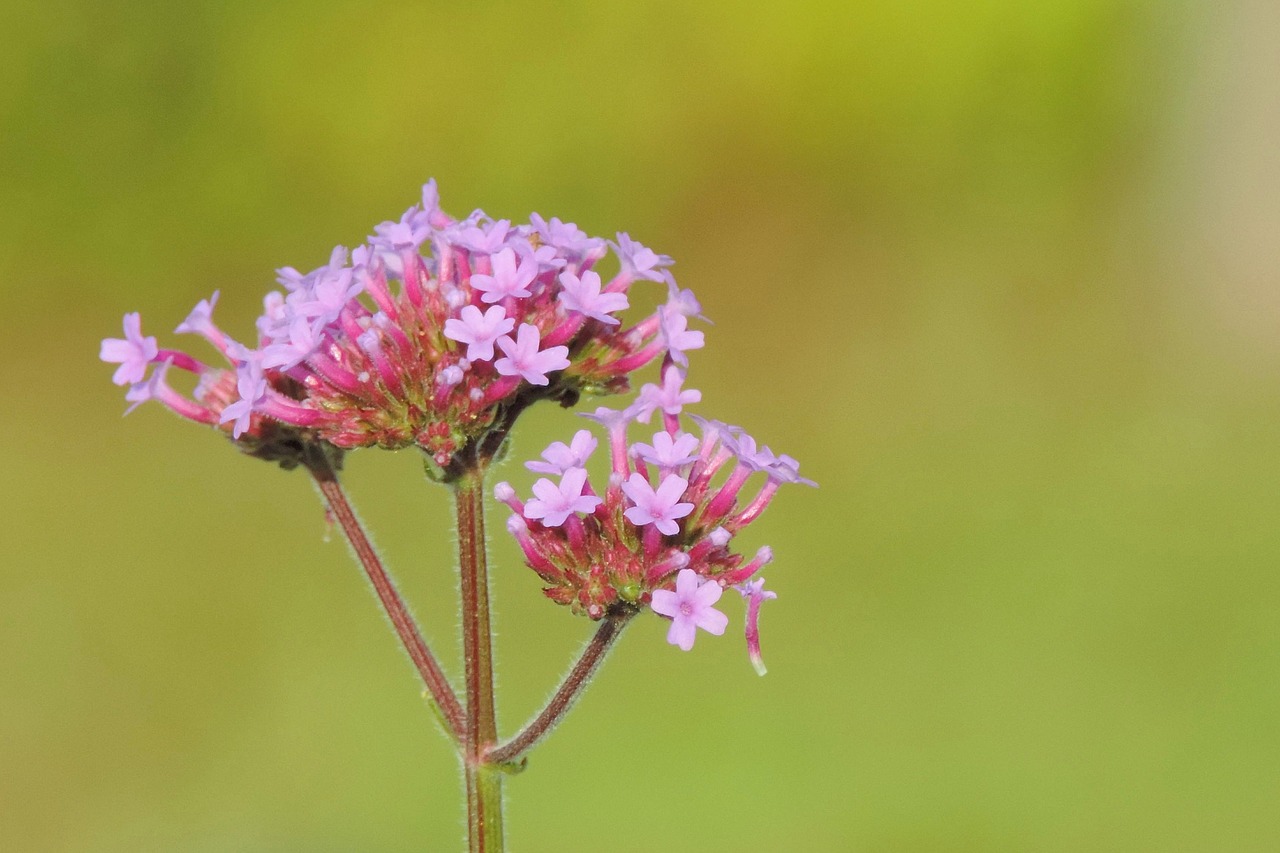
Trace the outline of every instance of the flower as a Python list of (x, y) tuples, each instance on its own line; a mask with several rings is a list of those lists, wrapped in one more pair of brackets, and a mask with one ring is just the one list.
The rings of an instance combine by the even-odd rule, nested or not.
[(620, 487), (635, 505), (623, 511), (626, 518), (638, 526), (653, 524), (662, 534), (673, 535), (680, 529), (675, 521), (690, 514), (695, 504), (679, 501), (689, 484), (686, 480), (673, 474), (665, 476), (656, 490), (652, 487), (644, 476), (638, 472), (632, 474)]
[[(475, 449), (492, 454), (518, 414), (540, 398), (571, 405), (583, 395), (628, 392), (630, 373), (667, 355), (661, 308), (631, 324), (616, 316), (629, 306), (628, 282), (616, 279), (604, 287), (591, 267), (607, 253), (610, 245), (559, 219), (532, 215), (526, 225), (493, 219), (480, 210), (459, 221), (442, 212), (434, 180), (423, 187), (421, 203), (376, 226), (366, 243), (351, 250), (336, 246), (324, 264), (306, 273), (288, 265), (276, 271), (280, 288), (265, 295), (255, 337), (241, 345), (217, 328), (211, 317), (217, 297), (201, 302), (178, 328), (204, 336), (229, 364), (230, 380), (183, 352), (159, 349), (155, 339), (142, 337), (138, 315), (126, 315), (124, 339), (105, 339), (100, 357), (118, 366), (113, 381), (128, 387), (144, 380), (150, 363), (165, 361), (198, 375), (198, 386), (214, 396), (195, 400), (241, 442), (259, 442), (264, 432), (301, 431), (307, 441), (325, 442), (337, 448), (417, 446), (439, 467), (429, 469), (444, 479), (458, 476)], [(636, 244), (619, 242), (620, 263), (650, 279), (662, 260)]]
[(107, 338), (102, 341), (100, 351), (100, 359), (105, 362), (119, 364), (112, 378), (113, 383), (120, 386), (139, 383), (145, 378), (149, 364), (158, 357), (159, 350), (156, 337), (142, 337), (140, 313), (134, 312), (124, 315), (123, 321), (124, 339)]
[(495, 303), (505, 299), (532, 296), (531, 292), (528, 288), (538, 274), (538, 263), (531, 255), (525, 255), (517, 266), (515, 251), (510, 248), (504, 248), (492, 257), (493, 275), (473, 274), (470, 280), (471, 287), (481, 293), (481, 299), (487, 303)]
[(514, 329), (515, 321), (507, 317), (503, 308), (497, 305), (490, 306), (483, 314), (475, 305), (467, 305), (461, 309), (460, 318), (451, 318), (445, 321), (444, 333), (445, 337), (468, 345), (466, 358), (471, 361), (488, 361), (494, 358), (494, 341)]
[(497, 346), (507, 356), (496, 361), (494, 366), (498, 373), (505, 376), (520, 376), (533, 385), (549, 385), (547, 373), (568, 367), (570, 362), (567, 358), (568, 348), (564, 346), (556, 346), (539, 351), (539, 332), (536, 326), (526, 323), (520, 325), (515, 341), (507, 334), (497, 340)]
[(760, 577), (751, 581), (745, 582), (734, 587), (747, 601), (747, 613), (745, 623), (745, 632), (750, 662), (760, 676), (766, 675), (767, 671), (762, 659), (759, 636), (759, 611), (763, 601), (777, 598), (776, 593), (764, 589), (765, 578)]
[(547, 527), (559, 527), (575, 512), (590, 513), (603, 501), (596, 496), (581, 494), (587, 479), (587, 470), (580, 468), (570, 468), (563, 476), (558, 486), (545, 478), (539, 479), (532, 488), (536, 498), (525, 505), (524, 516), (530, 519), (539, 520)]
[(584, 429), (576, 432), (569, 445), (558, 441), (551, 444), (541, 455), (544, 462), (526, 462), (525, 467), (534, 472), (556, 475), (562, 475), (571, 468), (583, 467), (599, 444), (590, 431)]
[(658, 614), (672, 618), (666, 641), (686, 651), (691, 650), (695, 642), (696, 628), (700, 628), (714, 635), (723, 635), (728, 622), (728, 616), (712, 607), (720, 598), (723, 590), (716, 581), (702, 581), (692, 569), (682, 569), (677, 576), (674, 591), (658, 590), (654, 592), (651, 607)]
[(650, 383), (642, 387), (636, 406), (638, 420), (644, 423), (648, 423), (653, 413), (660, 410), (669, 416), (679, 415), (685, 404), (693, 404), (701, 401), (701, 392), (693, 389), (683, 390), (685, 376), (681, 370), (673, 365), (667, 367), (663, 374), (661, 387)]
[(586, 271), (579, 277), (570, 272), (560, 273), (559, 280), (564, 289), (559, 295), (559, 299), (566, 309), (577, 312), (610, 325), (617, 325), (621, 322), (618, 318), (611, 316), (611, 312), (623, 310), (629, 307), (627, 297), (620, 293), (602, 293), (600, 276), (593, 271)]
[(688, 321), (687, 317), (683, 312), (684, 306), (682, 302), (678, 307), (665, 306), (659, 310), (661, 336), (672, 360), (683, 367), (688, 367), (687, 350), (702, 348), (704, 344), (704, 334), (700, 331), (691, 331), (687, 329)]
[(632, 452), (638, 458), (664, 468), (673, 468), (691, 463), (697, 459), (696, 450), (700, 443), (695, 436), (681, 432), (674, 435), (659, 431), (653, 437), (653, 445), (637, 443), (632, 446)]
[(659, 268), (670, 266), (675, 262), (671, 257), (657, 254), (631, 238), (625, 233), (618, 233), (616, 243), (611, 243), (620, 260), (624, 274), (633, 278), (648, 279), (654, 281), (662, 281), (665, 273)]
[[(775, 595), (752, 580), (774, 557), (771, 549), (763, 546), (750, 558), (733, 550), (735, 535), (761, 515), (783, 482), (803, 482), (793, 461), (785, 464), (738, 427), (707, 419), (696, 419), (702, 430), (702, 439), (681, 431), (678, 414), (664, 417), (664, 429), (653, 435), (650, 443), (627, 444), (627, 428), (637, 420), (638, 405), (620, 411), (601, 407), (587, 416), (608, 431), (611, 465), (608, 483), (602, 491), (590, 488), (582, 464), (596, 445), (586, 430), (579, 430), (569, 444), (554, 443), (528, 468), (547, 473), (565, 472), (559, 486), (542, 478), (533, 487), (534, 499), (522, 504), (510, 484), (498, 484), (494, 496), (513, 511), (508, 527), (523, 552), (526, 564), (539, 575), (545, 596), (595, 620), (619, 609), (649, 609), (682, 621), (671, 629), (671, 641), (685, 649), (692, 643), (695, 624), (680, 615), (679, 602), (690, 595), (688, 576), (693, 578), (701, 596), (718, 598), (720, 588), (733, 586), (743, 594), (747, 610), (748, 653), (759, 668), (759, 604)], [(763, 480), (754, 494), (743, 494), (752, 480)], [(592, 495), (591, 506), (575, 502)]]

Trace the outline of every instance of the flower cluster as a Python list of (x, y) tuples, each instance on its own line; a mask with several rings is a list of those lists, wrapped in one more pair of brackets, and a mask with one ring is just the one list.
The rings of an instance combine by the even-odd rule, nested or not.
[[(569, 444), (555, 442), (527, 468), (546, 475), (532, 486), (533, 498), (522, 502), (507, 482), (495, 486), (495, 497), (514, 511), (506, 526), (522, 548), (527, 565), (540, 575), (546, 596), (596, 620), (618, 607), (649, 608), (671, 620), (667, 641), (687, 651), (693, 646), (697, 627), (716, 635), (724, 632), (727, 618), (713, 607), (725, 587), (734, 587), (747, 601), (746, 635), (751, 662), (762, 672), (757, 621), (761, 602), (775, 596), (756, 575), (772, 558), (772, 550), (764, 546), (749, 560), (730, 549), (734, 535), (761, 515), (782, 483), (814, 483), (800, 476), (798, 462), (789, 456), (775, 454), (736, 426), (695, 417), (701, 436), (684, 432), (679, 421), (684, 406), (701, 398), (697, 391), (683, 389), (683, 371), (670, 359), (665, 363), (661, 385), (644, 385), (635, 404), (621, 412), (602, 407), (586, 416), (606, 428), (612, 468), (603, 493), (591, 487), (585, 465), (599, 443), (589, 430), (579, 430)], [(660, 411), (663, 425), (648, 441), (628, 442), (628, 426), (648, 422)], [(748, 498), (742, 490), (757, 473), (764, 480)]]
[[(128, 401), (156, 400), (184, 417), (230, 431), (237, 441), (254, 446), (283, 429), (295, 440), (327, 443), (337, 448), (420, 446), (442, 468), (469, 447), (491, 456), (519, 412), (536, 399), (554, 399), (571, 406), (581, 394), (625, 392), (629, 373), (665, 354), (667, 362), (687, 364), (686, 351), (702, 346), (702, 334), (687, 327), (700, 308), (690, 292), (680, 290), (667, 269), (673, 262), (620, 233), (613, 242), (587, 235), (573, 224), (532, 215), (526, 225), (493, 219), (479, 210), (459, 221), (441, 212), (434, 180), (424, 187), (422, 200), (397, 220), (385, 222), (357, 249), (335, 248), (327, 264), (304, 274), (289, 266), (278, 271), (279, 290), (266, 295), (255, 347), (236, 342), (215, 325), (211, 315), (217, 297), (201, 302), (177, 331), (202, 335), (221, 353), (229, 367), (211, 368), (184, 352), (160, 349), (153, 337), (143, 337), (137, 313), (125, 317), (125, 338), (104, 340), (100, 358), (119, 365), (113, 381), (129, 386)], [(667, 284), (669, 298), (653, 314), (628, 327), (616, 315), (629, 307), (628, 290), (639, 279)], [(166, 383), (169, 365), (198, 375), (193, 397), (183, 396)], [(606, 281), (594, 267), (612, 251), (619, 271)]]

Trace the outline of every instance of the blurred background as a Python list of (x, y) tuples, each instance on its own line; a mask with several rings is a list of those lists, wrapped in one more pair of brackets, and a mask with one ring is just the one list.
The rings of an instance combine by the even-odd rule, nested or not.
[[(417, 201), (424, 180), (437, 177), (447, 211), (556, 215), (603, 236), (620, 230), (677, 259), (676, 274), (714, 320), (690, 373), (704, 414), (737, 423), (800, 461), (820, 490), (787, 489), (744, 539), (776, 549), (762, 631), (770, 675), (757, 679), (746, 660), (734, 601), (731, 632), (683, 654), (666, 644), (661, 620), (638, 620), (576, 711), (508, 785), (509, 842), (519, 851), (1280, 850), (1280, 579), (1280, 287), (1280, 8), (1273, 3), (1102, 2), (483, 3), (465, 4), (8, 2), (0, 10), (0, 326), (6, 344), (0, 410), (10, 438), (0, 471), (0, 849), (19, 851), (392, 851), (457, 849), (464, 827), (456, 761), (419, 697), (416, 677), (304, 478), (236, 455), (218, 436), (148, 405), (130, 416), (96, 350), (133, 309), (163, 344), (194, 303), (221, 287), (223, 327), (245, 336), (279, 265), (312, 268)], [(442, 657), (457, 664), (449, 497), (423, 480), (415, 454), (359, 453), (348, 459), (348, 487)], [(509, 732), (536, 710), (591, 629), (545, 599), (506, 539), (494, 537), (501, 717)], [(531, 478), (516, 465), (581, 425), (568, 411), (531, 411), (502, 475), (526, 490)]]

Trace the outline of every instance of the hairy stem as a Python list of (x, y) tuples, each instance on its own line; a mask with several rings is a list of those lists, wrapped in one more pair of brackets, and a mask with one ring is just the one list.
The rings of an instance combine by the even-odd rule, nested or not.
[(611, 613), (604, 618), (596, 632), (545, 707), (522, 731), (509, 741), (488, 753), (488, 760), (500, 764), (509, 764), (517, 762), (552, 730), (567, 713), (602, 663), (623, 629), (637, 612), (629, 608)]
[(502, 794), (502, 772), (486, 755), (497, 742), (490, 614), (484, 517), (484, 465), (462, 474), (454, 483), (459, 558), (466, 693), (466, 719), (463, 758), (467, 800), (469, 849), (474, 853), (497, 853), (503, 850)]
[(306, 465), (319, 489), (333, 518), (337, 521), (362, 567), (405, 649), (424, 682), (450, 736), (458, 743), (464, 741), (465, 721), (463, 708), (435, 657), (424, 640), (418, 627), (357, 518), (341, 486), (333, 465), (321, 454), (314, 454), (307, 457)]

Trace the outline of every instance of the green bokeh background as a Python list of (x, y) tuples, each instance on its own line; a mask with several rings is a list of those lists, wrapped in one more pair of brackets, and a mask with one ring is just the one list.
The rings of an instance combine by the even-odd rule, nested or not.
[[(418, 695), (413, 673), (304, 479), (237, 456), (216, 436), (147, 406), (130, 417), (95, 351), (131, 309), (162, 339), (198, 299), (221, 287), (223, 325), (245, 334), (278, 265), (312, 267), (413, 203), (425, 178), (438, 177), (447, 210), (563, 216), (598, 234), (623, 230), (677, 259), (676, 273), (715, 321), (691, 372), (706, 414), (738, 423), (800, 460), (821, 489), (786, 491), (745, 539), (776, 549), (763, 634), (771, 674), (756, 678), (734, 633), (682, 654), (665, 644), (659, 619), (633, 626), (587, 697), (508, 788), (509, 839), (516, 851), (1280, 850), (1280, 580), (1280, 346), (1278, 11), (1270, 3), (910, 2), (448, 4), (7, 2), (0, 11), (0, 330), (6, 446), (0, 474), (0, 849), (18, 851), (379, 851), (456, 849), (463, 824), (456, 762)], [(448, 495), (423, 482), (414, 455), (362, 452), (349, 459), (349, 488), (444, 658), (457, 661)], [(535, 710), (590, 629), (544, 599), (506, 540), (494, 541), (502, 720), (508, 732)], [(526, 459), (580, 422), (550, 407), (521, 423), (514, 456)], [(502, 473), (528, 487), (514, 461)]]

